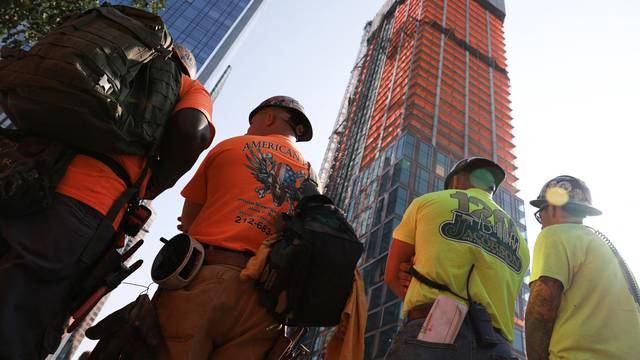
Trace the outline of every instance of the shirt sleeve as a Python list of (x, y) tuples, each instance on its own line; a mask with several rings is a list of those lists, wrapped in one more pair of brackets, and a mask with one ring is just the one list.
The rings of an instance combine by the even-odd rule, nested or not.
[(580, 250), (572, 246), (572, 242), (567, 239), (561, 232), (555, 231), (551, 228), (543, 230), (539, 235), (536, 241), (534, 248), (532, 271), (530, 280), (530, 284), (543, 276), (549, 277), (557, 280), (561, 282), (565, 290), (571, 286), (574, 269), (580, 264)]
[(404, 213), (403, 218), (401, 222), (396, 228), (393, 233), (393, 238), (404, 242), (410, 244), (415, 244), (416, 231), (417, 223), (417, 218), (418, 204), (417, 199), (412, 202)]
[(174, 113), (183, 109), (189, 108), (199, 110), (207, 119), (210, 130), (209, 146), (211, 143), (215, 134), (215, 128), (212, 119), (212, 113), (213, 105), (210, 94), (208, 92), (201, 83), (197, 80), (192, 79), (183, 74), (180, 92), (180, 99), (174, 108)]
[(210, 163), (210, 159), (214, 154), (217, 148), (213, 148), (200, 165), (194, 176), (187, 184), (180, 194), (190, 202), (198, 204), (205, 204), (207, 197), (207, 171)]

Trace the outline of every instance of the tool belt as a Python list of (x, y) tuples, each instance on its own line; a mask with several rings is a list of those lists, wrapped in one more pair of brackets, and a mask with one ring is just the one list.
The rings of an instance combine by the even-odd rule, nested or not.
[(233, 250), (217, 246), (203, 244), (205, 251), (204, 265), (227, 265), (243, 269), (249, 260), (254, 254), (250, 252)]

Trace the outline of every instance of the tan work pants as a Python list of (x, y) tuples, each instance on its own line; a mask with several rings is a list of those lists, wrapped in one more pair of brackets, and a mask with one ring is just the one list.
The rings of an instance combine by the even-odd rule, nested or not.
[(239, 274), (241, 269), (227, 265), (205, 265), (187, 287), (177, 290), (159, 290), (154, 300), (163, 334), (165, 338), (165, 344), (159, 352), (158, 360), (230, 360), (234, 359), (249, 360), (263, 360), (279, 335), (278, 329), (266, 330), (276, 322), (259, 303), (257, 292), (253, 281), (240, 281)]

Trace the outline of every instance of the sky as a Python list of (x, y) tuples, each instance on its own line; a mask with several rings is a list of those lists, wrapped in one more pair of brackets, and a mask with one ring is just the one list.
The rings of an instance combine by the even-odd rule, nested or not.
[[(535, 1), (507, 0), (505, 32), (517, 161), (519, 196), (527, 202), (535, 198), (544, 183), (555, 176), (565, 174), (577, 176), (589, 185), (595, 206), (604, 212), (602, 216), (587, 219), (586, 223), (604, 232), (611, 239), (636, 275), (640, 277), (640, 237), (634, 227), (634, 195), (640, 175), (636, 132), (640, 126), (637, 104), (640, 100), (640, 71), (637, 64), (640, 57), (640, 24), (636, 19), (640, 9), (640, 2), (633, 0), (539, 0)], [(227, 138), (244, 134), (248, 126), (247, 115), (261, 101), (272, 95), (291, 95), (302, 102), (314, 126), (314, 139), (298, 147), (314, 168), (319, 169), (359, 47), (365, 23), (375, 16), (384, 0), (267, 0), (263, 10), (234, 54), (231, 73), (214, 106), (215, 144)], [(144, 266), (126, 281), (146, 286), (150, 283), (150, 266), (161, 244), (158, 239), (162, 236), (168, 238), (176, 234), (176, 219), (183, 207), (179, 192), (194, 172), (195, 166), (174, 188), (163, 193), (154, 203), (157, 216), (142, 248), (134, 257), (146, 260)], [(145, 289), (129, 285), (122, 285), (114, 291), (100, 314), (101, 318), (134, 300)], [(531, 250), (540, 228), (533, 216), (535, 209), (526, 205), (528, 235)], [(94, 342), (84, 341), (76, 355), (94, 346)]]

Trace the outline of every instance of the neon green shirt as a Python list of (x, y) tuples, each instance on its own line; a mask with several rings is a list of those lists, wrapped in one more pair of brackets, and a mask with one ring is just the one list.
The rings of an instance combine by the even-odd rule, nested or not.
[[(446, 285), (457, 294), (466, 297), (467, 277), (472, 264), (475, 264), (470, 280), (469, 288), (472, 299), (484, 305), (491, 316), (494, 327), (498, 328), (509, 341), (513, 339), (515, 303), (516, 298), (529, 264), (529, 253), (527, 245), (513, 220), (493, 201), (488, 193), (480, 189), (448, 190), (426, 194), (414, 200), (406, 211), (401, 223), (394, 231), (394, 239), (415, 245), (415, 269), (432, 280)], [(465, 304), (467, 302), (447, 292), (441, 292), (412, 279), (404, 300), (403, 315), (416, 305), (432, 303), (441, 293)]]
[(585, 359), (640, 359), (640, 310), (630, 294), (623, 274), (616, 258), (602, 239), (586, 226), (575, 224), (562, 224), (547, 227), (542, 230), (535, 243), (531, 283), (543, 275), (559, 280), (565, 286), (550, 343), (550, 358), (578, 360)]

